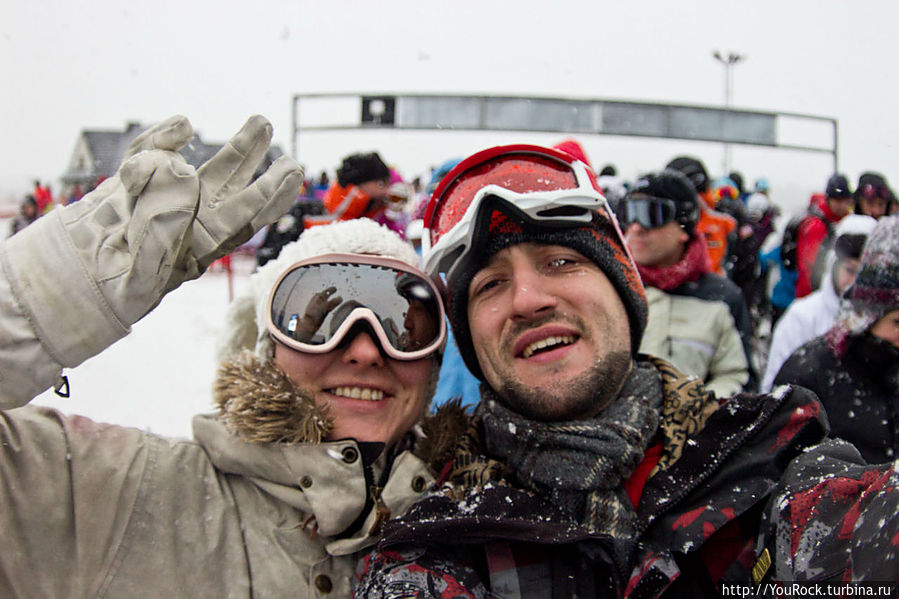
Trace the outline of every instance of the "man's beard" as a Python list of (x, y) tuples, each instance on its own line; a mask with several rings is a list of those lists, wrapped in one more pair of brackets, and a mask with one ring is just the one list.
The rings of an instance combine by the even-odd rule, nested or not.
[(573, 380), (557, 380), (550, 383), (549, 388), (536, 388), (523, 385), (510, 377), (506, 377), (506, 382), (497, 393), (506, 406), (524, 417), (539, 421), (583, 420), (594, 417), (603, 411), (617, 396), (631, 370), (632, 358), (629, 351), (611, 351), (604, 359), (596, 361), (587, 372)]

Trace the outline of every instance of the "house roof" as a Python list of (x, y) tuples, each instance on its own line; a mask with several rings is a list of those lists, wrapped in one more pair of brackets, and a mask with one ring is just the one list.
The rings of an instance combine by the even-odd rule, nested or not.
[[(121, 158), (131, 141), (149, 127), (134, 123), (128, 123), (124, 131), (83, 130), (81, 134), (93, 162), (80, 168), (72, 166), (62, 175), (62, 180), (67, 183), (93, 184), (101, 178), (112, 176), (120, 166)], [(223, 147), (224, 143), (206, 143), (196, 133), (193, 138), (180, 152), (187, 162), (197, 168), (204, 163)], [(284, 154), (278, 145), (273, 145), (269, 149), (264, 160), (257, 171), (257, 175), (266, 170), (271, 163)]]

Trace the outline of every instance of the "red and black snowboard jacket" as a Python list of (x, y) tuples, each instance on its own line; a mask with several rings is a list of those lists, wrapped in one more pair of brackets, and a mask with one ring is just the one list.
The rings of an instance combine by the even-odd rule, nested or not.
[(657, 367), (662, 376), (664, 397), (658, 443), (652, 446), (625, 487), (637, 511), (637, 537), (624, 552), (614, 538), (587, 530), (546, 499), (492, 473), (476, 482), (454, 474), (477, 459), (479, 429), (474, 423), (468, 443), (461, 443), (445, 483), (413, 506), (406, 515), (387, 524), (380, 547), (359, 565), (356, 597), (658, 597), (690, 597), (719, 596), (723, 581), (749, 581), (754, 566), (760, 579), (771, 572), (759, 558), (765, 548), (756, 546), (767, 502), (792, 459), (825, 437), (828, 423), (815, 396), (803, 388), (786, 386), (769, 395), (741, 394), (721, 403), (704, 390), (699, 380), (682, 375), (662, 360), (640, 356)]

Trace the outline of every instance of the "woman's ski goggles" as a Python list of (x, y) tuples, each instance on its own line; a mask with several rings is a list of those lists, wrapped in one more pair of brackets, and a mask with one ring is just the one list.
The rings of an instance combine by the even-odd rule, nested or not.
[(414, 360), (426, 357), (441, 349), (446, 336), (445, 314), (440, 291), (435, 283), (423, 272), (401, 261), (383, 257), (358, 254), (328, 254), (296, 263), (278, 279), (269, 297), (267, 315), (267, 326), (271, 335), (285, 346), (305, 353), (327, 353), (361, 330), (367, 330), (375, 338), (386, 355), (396, 360)]
[(511, 145), (492, 148), (475, 154), (461, 162), (443, 178), (431, 197), (425, 217), (426, 234), (423, 240), (424, 270), (433, 275), (444, 272), (451, 281), (459, 267), (467, 261), (475, 245), (474, 238), (482, 233), (480, 214), (483, 207), (498, 201), (512, 207), (520, 218), (532, 224), (554, 228), (582, 226), (590, 223), (598, 210), (614, 223), (615, 219), (587, 166), (565, 153), (544, 147), (527, 145)]
[(653, 229), (677, 220), (677, 206), (673, 200), (648, 196), (627, 197), (616, 208), (618, 220), (624, 228), (635, 222), (645, 229)]

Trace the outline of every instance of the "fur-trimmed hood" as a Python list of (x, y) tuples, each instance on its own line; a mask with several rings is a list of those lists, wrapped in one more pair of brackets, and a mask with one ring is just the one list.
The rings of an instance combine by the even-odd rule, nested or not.
[[(293, 384), (287, 376), (270, 361), (264, 361), (251, 351), (244, 351), (222, 363), (214, 386), (213, 398), (219, 411), (218, 418), (232, 435), (250, 444), (320, 444), (334, 426), (326, 410), (315, 405), (312, 400)], [(450, 455), (455, 442), (468, 425), (469, 417), (462, 408), (458, 400), (443, 405), (436, 413), (425, 416), (410, 433), (405, 443), (434, 470), (438, 472)]]

